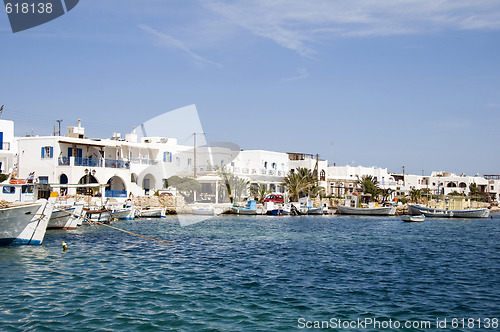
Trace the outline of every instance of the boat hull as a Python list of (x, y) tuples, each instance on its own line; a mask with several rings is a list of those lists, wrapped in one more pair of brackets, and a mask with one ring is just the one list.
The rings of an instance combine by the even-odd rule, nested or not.
[(83, 205), (77, 205), (72, 207), (64, 209), (54, 209), (51, 217), (48, 224), (47, 229), (57, 229), (72, 230), (76, 228), (81, 222), (81, 216), (83, 208)]
[(101, 209), (97, 210), (87, 210), (85, 216), (85, 222), (83, 223), (109, 223), (111, 219), (111, 213), (109, 210), (105, 209)]
[(142, 218), (160, 218), (162, 215), (162, 209), (160, 208), (152, 208), (150, 209), (144, 209), (139, 211), (139, 216)]
[(413, 215), (418, 214), (423, 214), (427, 217), (431, 217), (464, 218), (488, 218), (490, 213), (489, 209), (485, 208), (481, 209), (455, 210), (446, 210), (429, 208), (417, 205), (409, 204), (408, 207), (409, 214)]
[(235, 214), (246, 215), (257, 215), (257, 211), (256, 209), (252, 209), (241, 207), (232, 207), (231, 209), (231, 213)]
[(49, 202), (46, 200), (40, 200), (35, 203), (26, 204), (10, 207), (0, 209), (0, 245), (39, 245), (42, 243), (53, 208), (53, 201)]
[(121, 210), (116, 210), (112, 212), (112, 218), (114, 218), (122, 220), (133, 220), (136, 212), (135, 209), (123, 209)]
[(338, 212), (341, 214), (352, 215), (359, 215), (382, 216), (391, 216), (395, 215), (396, 211), (396, 207), (386, 207), (364, 208), (360, 208), (350, 207), (342, 205), (338, 205), (340, 206), (337, 206)]
[(404, 215), (402, 216), (401, 217), (402, 221), (407, 222), (423, 222), (425, 218), (425, 215)]

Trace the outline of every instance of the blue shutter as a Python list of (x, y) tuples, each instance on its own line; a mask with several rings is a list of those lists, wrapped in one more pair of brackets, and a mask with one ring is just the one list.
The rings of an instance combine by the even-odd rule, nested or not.
[(53, 147), (50, 147), (50, 154), (49, 158), (53, 158)]
[(45, 158), (46, 157), (45, 154), (45, 147), (42, 147), (41, 150), (41, 158)]
[(73, 148), (72, 150), (71, 146), (69, 149), (68, 147), (68, 157), (72, 157)]
[(172, 154), (173, 153), (169, 152), (169, 156), (168, 160), (171, 164), (172, 160)]
[(163, 152), (163, 162), (166, 162), (167, 160), (167, 152)]

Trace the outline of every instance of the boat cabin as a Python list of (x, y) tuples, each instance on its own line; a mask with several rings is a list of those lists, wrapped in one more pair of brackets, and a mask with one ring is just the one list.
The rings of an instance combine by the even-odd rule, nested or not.
[(36, 200), (35, 195), (35, 189), (33, 184), (21, 184), (5, 182), (1, 182), (0, 185), (0, 200), (11, 202), (20, 202), (24, 203), (33, 202)]

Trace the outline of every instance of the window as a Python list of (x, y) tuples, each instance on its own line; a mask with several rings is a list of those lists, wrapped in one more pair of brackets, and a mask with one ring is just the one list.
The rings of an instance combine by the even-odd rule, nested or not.
[(277, 166), (277, 164), (276, 163), (272, 163), (272, 169), (276, 170)]
[(48, 179), (49, 181), (49, 177), (47, 176), (40, 176), (39, 179), (39, 183), (42, 184), (47, 184), (49, 183)]
[(46, 146), (41, 148), (41, 158), (53, 158), (53, 147), (49, 146)]
[(3, 193), (6, 194), (14, 194), (15, 192), (15, 187), (13, 186), (4, 186), (2, 190)]
[(172, 153), (170, 152), (164, 152), (163, 155), (163, 162), (167, 162), (171, 163), (172, 161)]
[(323, 170), (321, 170), (320, 175), (320, 181), (325, 181), (326, 176), (326, 172)]
[(267, 169), (267, 166), (268, 164), (266, 160), (264, 163), (264, 168)]
[(191, 165), (192, 159), (190, 158), (187, 159), (187, 164), (188, 166)]

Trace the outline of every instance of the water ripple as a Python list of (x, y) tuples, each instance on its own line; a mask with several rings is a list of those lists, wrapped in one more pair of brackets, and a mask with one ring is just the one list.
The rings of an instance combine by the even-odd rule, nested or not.
[[(326, 320), (333, 318), (348, 320), (370, 317), (380, 320), (430, 320), (447, 317), (500, 317), (500, 277), (500, 218), (470, 221), (442, 220), (427, 220), (421, 224), (406, 224), (395, 218), (364, 218), (334, 216), (330, 217), (222, 217), (181, 228), (174, 217), (163, 220), (146, 219), (129, 222), (116, 222), (115, 226), (137, 233), (173, 241), (174, 245), (168, 246), (103, 227), (83, 227), (71, 232), (49, 231), (42, 247), (0, 248), (0, 280), (2, 284), (2, 310), (0, 314), (0, 329), (6, 331), (29, 330), (100, 330), (104, 331), (127, 330), (273, 331), (297, 328), (297, 319)], [(68, 243), (68, 252), (61, 251), (61, 241)]]

